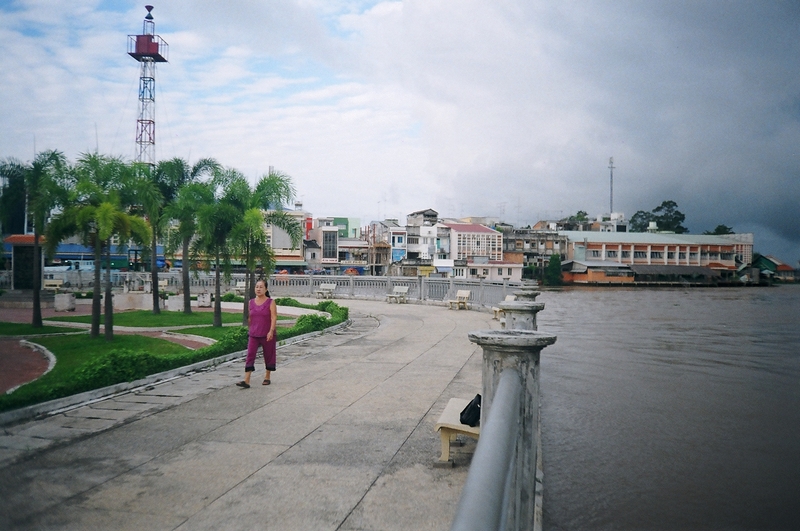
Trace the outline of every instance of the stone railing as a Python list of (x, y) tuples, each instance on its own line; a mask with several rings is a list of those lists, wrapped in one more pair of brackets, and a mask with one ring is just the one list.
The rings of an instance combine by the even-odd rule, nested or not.
[[(478, 307), (488, 307), (496, 305), (515, 290), (521, 287), (521, 283), (508, 281), (498, 282), (450, 278), (368, 276), (346, 275), (297, 275), (277, 274), (268, 278), (268, 287), (273, 297), (314, 297), (314, 293), (321, 283), (336, 284), (334, 298), (344, 298), (382, 300), (397, 286), (407, 286), (409, 301), (420, 301), (443, 302), (454, 298), (458, 290), (470, 290), (470, 303)], [(145, 291), (150, 287), (151, 273), (111, 271), (112, 288), (130, 291)], [(45, 279), (63, 279), (65, 289), (75, 291), (93, 289), (94, 273), (90, 271), (45, 272)], [(190, 291), (194, 294), (214, 291), (216, 282), (214, 273), (194, 273), (190, 274)], [(181, 272), (163, 272), (158, 275), (159, 281), (167, 281), (167, 288), (160, 287), (158, 291), (176, 293), (184, 291)], [(224, 293), (231, 291), (245, 278), (244, 273), (233, 273), (229, 282), (221, 279), (220, 291)], [(104, 286), (107, 272), (102, 271), (101, 279)]]
[(536, 315), (545, 305), (534, 302), (538, 292), (527, 286), (516, 292), (517, 300), (498, 304), (506, 316), (506, 330), (471, 332), (468, 339), (483, 348), (481, 434), (451, 529), (455, 531), (488, 530), (541, 530), (542, 512), (542, 482), (541, 439), (539, 405), (539, 364), (541, 351), (556, 341), (556, 336), (536, 331)]

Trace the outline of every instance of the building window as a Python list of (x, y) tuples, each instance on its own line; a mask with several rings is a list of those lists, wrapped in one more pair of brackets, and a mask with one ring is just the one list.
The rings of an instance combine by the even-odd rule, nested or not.
[(316, 252), (311, 252), (311, 259), (316, 259)]
[(644, 251), (634, 251), (634, 258), (646, 259), (647, 257), (647, 253)]
[(488, 276), (489, 272), (489, 270), (484, 268), (483, 271), (483, 275), (484, 277)]
[(338, 257), (337, 241), (338, 233), (333, 231), (324, 231), (323, 236), (322, 255), (323, 259), (337, 259)]
[(673, 252), (668, 252), (667, 254), (667, 258), (670, 259), (674, 259), (675, 255), (675, 253)]
[(624, 250), (622, 251), (621, 252), (621, 257), (624, 258), (629, 258), (630, 256), (630, 251)]
[(502, 268), (498, 268), (497, 272), (498, 276), (502, 276), (503, 272), (503, 269)]
[(684, 252), (679, 252), (679, 259), (681, 260), (685, 260), (686, 258), (686, 253)]
[(663, 257), (663, 252), (652, 251), (650, 254), (651, 259), (662, 259)]
[(734, 260), (734, 253), (730, 252), (725, 252), (727, 253), (721, 253), (721, 255), (720, 255), (722, 260)]
[(607, 258), (616, 258), (617, 256), (617, 251), (613, 250), (607, 250), (606, 253)]
[(691, 260), (696, 260), (698, 256), (698, 253), (696, 252), (691, 252), (690, 251), (689, 256)]
[(591, 257), (595, 258), (599, 258), (601, 255), (600, 251), (598, 250), (591, 250)]
[(511, 276), (512, 274), (512, 269), (510, 268), (508, 268), (507, 271), (508, 276)]
[(471, 268), (470, 271), (470, 275), (472, 276), (476, 276), (478, 275), (477, 270), (477, 268)]

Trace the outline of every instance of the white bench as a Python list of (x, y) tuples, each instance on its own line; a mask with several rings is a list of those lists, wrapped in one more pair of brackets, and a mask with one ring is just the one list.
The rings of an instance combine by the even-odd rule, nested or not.
[(448, 300), (449, 305), (449, 309), (468, 309), (469, 307), (470, 290), (458, 290), (456, 294), (456, 299)]
[(60, 279), (44, 279), (42, 289), (55, 291), (57, 293), (60, 288), (62, 288), (64, 280)]
[(321, 298), (332, 299), (334, 291), (338, 285), (334, 283), (321, 283), (315, 291), (316, 297)]
[(407, 296), (409, 288), (408, 286), (394, 286), (392, 293), (386, 295), (387, 302), (391, 303), (392, 299), (393, 300), (398, 303), (407, 303)]
[[(504, 310), (498, 307), (492, 307), (493, 313), (494, 311), (493, 319), (497, 320), (504, 315)], [(509, 302), (517, 300), (515, 295), (507, 295), (504, 300), (504, 302)]]
[(451, 398), (437, 422), (434, 429), (440, 433), (441, 447), (441, 455), (439, 459), (435, 464), (439, 466), (453, 466), (453, 462), (450, 458), (450, 444), (460, 433), (478, 440), (480, 433), (480, 426), (473, 427), (460, 423), (460, 412), (470, 403), (470, 399)]

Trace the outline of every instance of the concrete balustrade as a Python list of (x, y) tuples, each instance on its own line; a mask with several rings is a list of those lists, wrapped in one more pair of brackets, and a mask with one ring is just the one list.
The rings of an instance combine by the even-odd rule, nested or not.
[[(501, 411), (507, 406), (499, 402), (495, 404), (495, 396), (502, 377), (507, 377), (509, 371), (520, 382), (519, 390), (518, 423), (516, 434), (509, 432), (507, 436), (515, 436), (514, 453), (510, 467), (509, 493), (504, 497), (508, 506), (501, 509), (507, 519), (504, 529), (533, 529), (541, 526), (541, 497), (537, 500), (537, 470), (540, 464), (539, 407), (539, 363), (541, 350), (556, 342), (556, 336), (531, 330), (472, 331), (469, 335), (469, 339), (483, 348), (483, 383), (481, 425), (489, 429), (494, 409)], [(483, 431), (478, 449), (487, 434)], [(492, 434), (489, 439), (496, 439), (498, 435)], [(504, 485), (496, 485), (497, 489)]]

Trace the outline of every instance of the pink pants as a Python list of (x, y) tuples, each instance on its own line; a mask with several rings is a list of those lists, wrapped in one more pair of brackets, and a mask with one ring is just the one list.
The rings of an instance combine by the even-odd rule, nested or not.
[(263, 354), (265, 362), (266, 370), (271, 371), (276, 371), (276, 342), (275, 337), (269, 342), (266, 337), (254, 337), (250, 336), (248, 342), (247, 355), (245, 365), (245, 371), (250, 372), (256, 370), (254, 365), (258, 347), (261, 346), (263, 350)]

